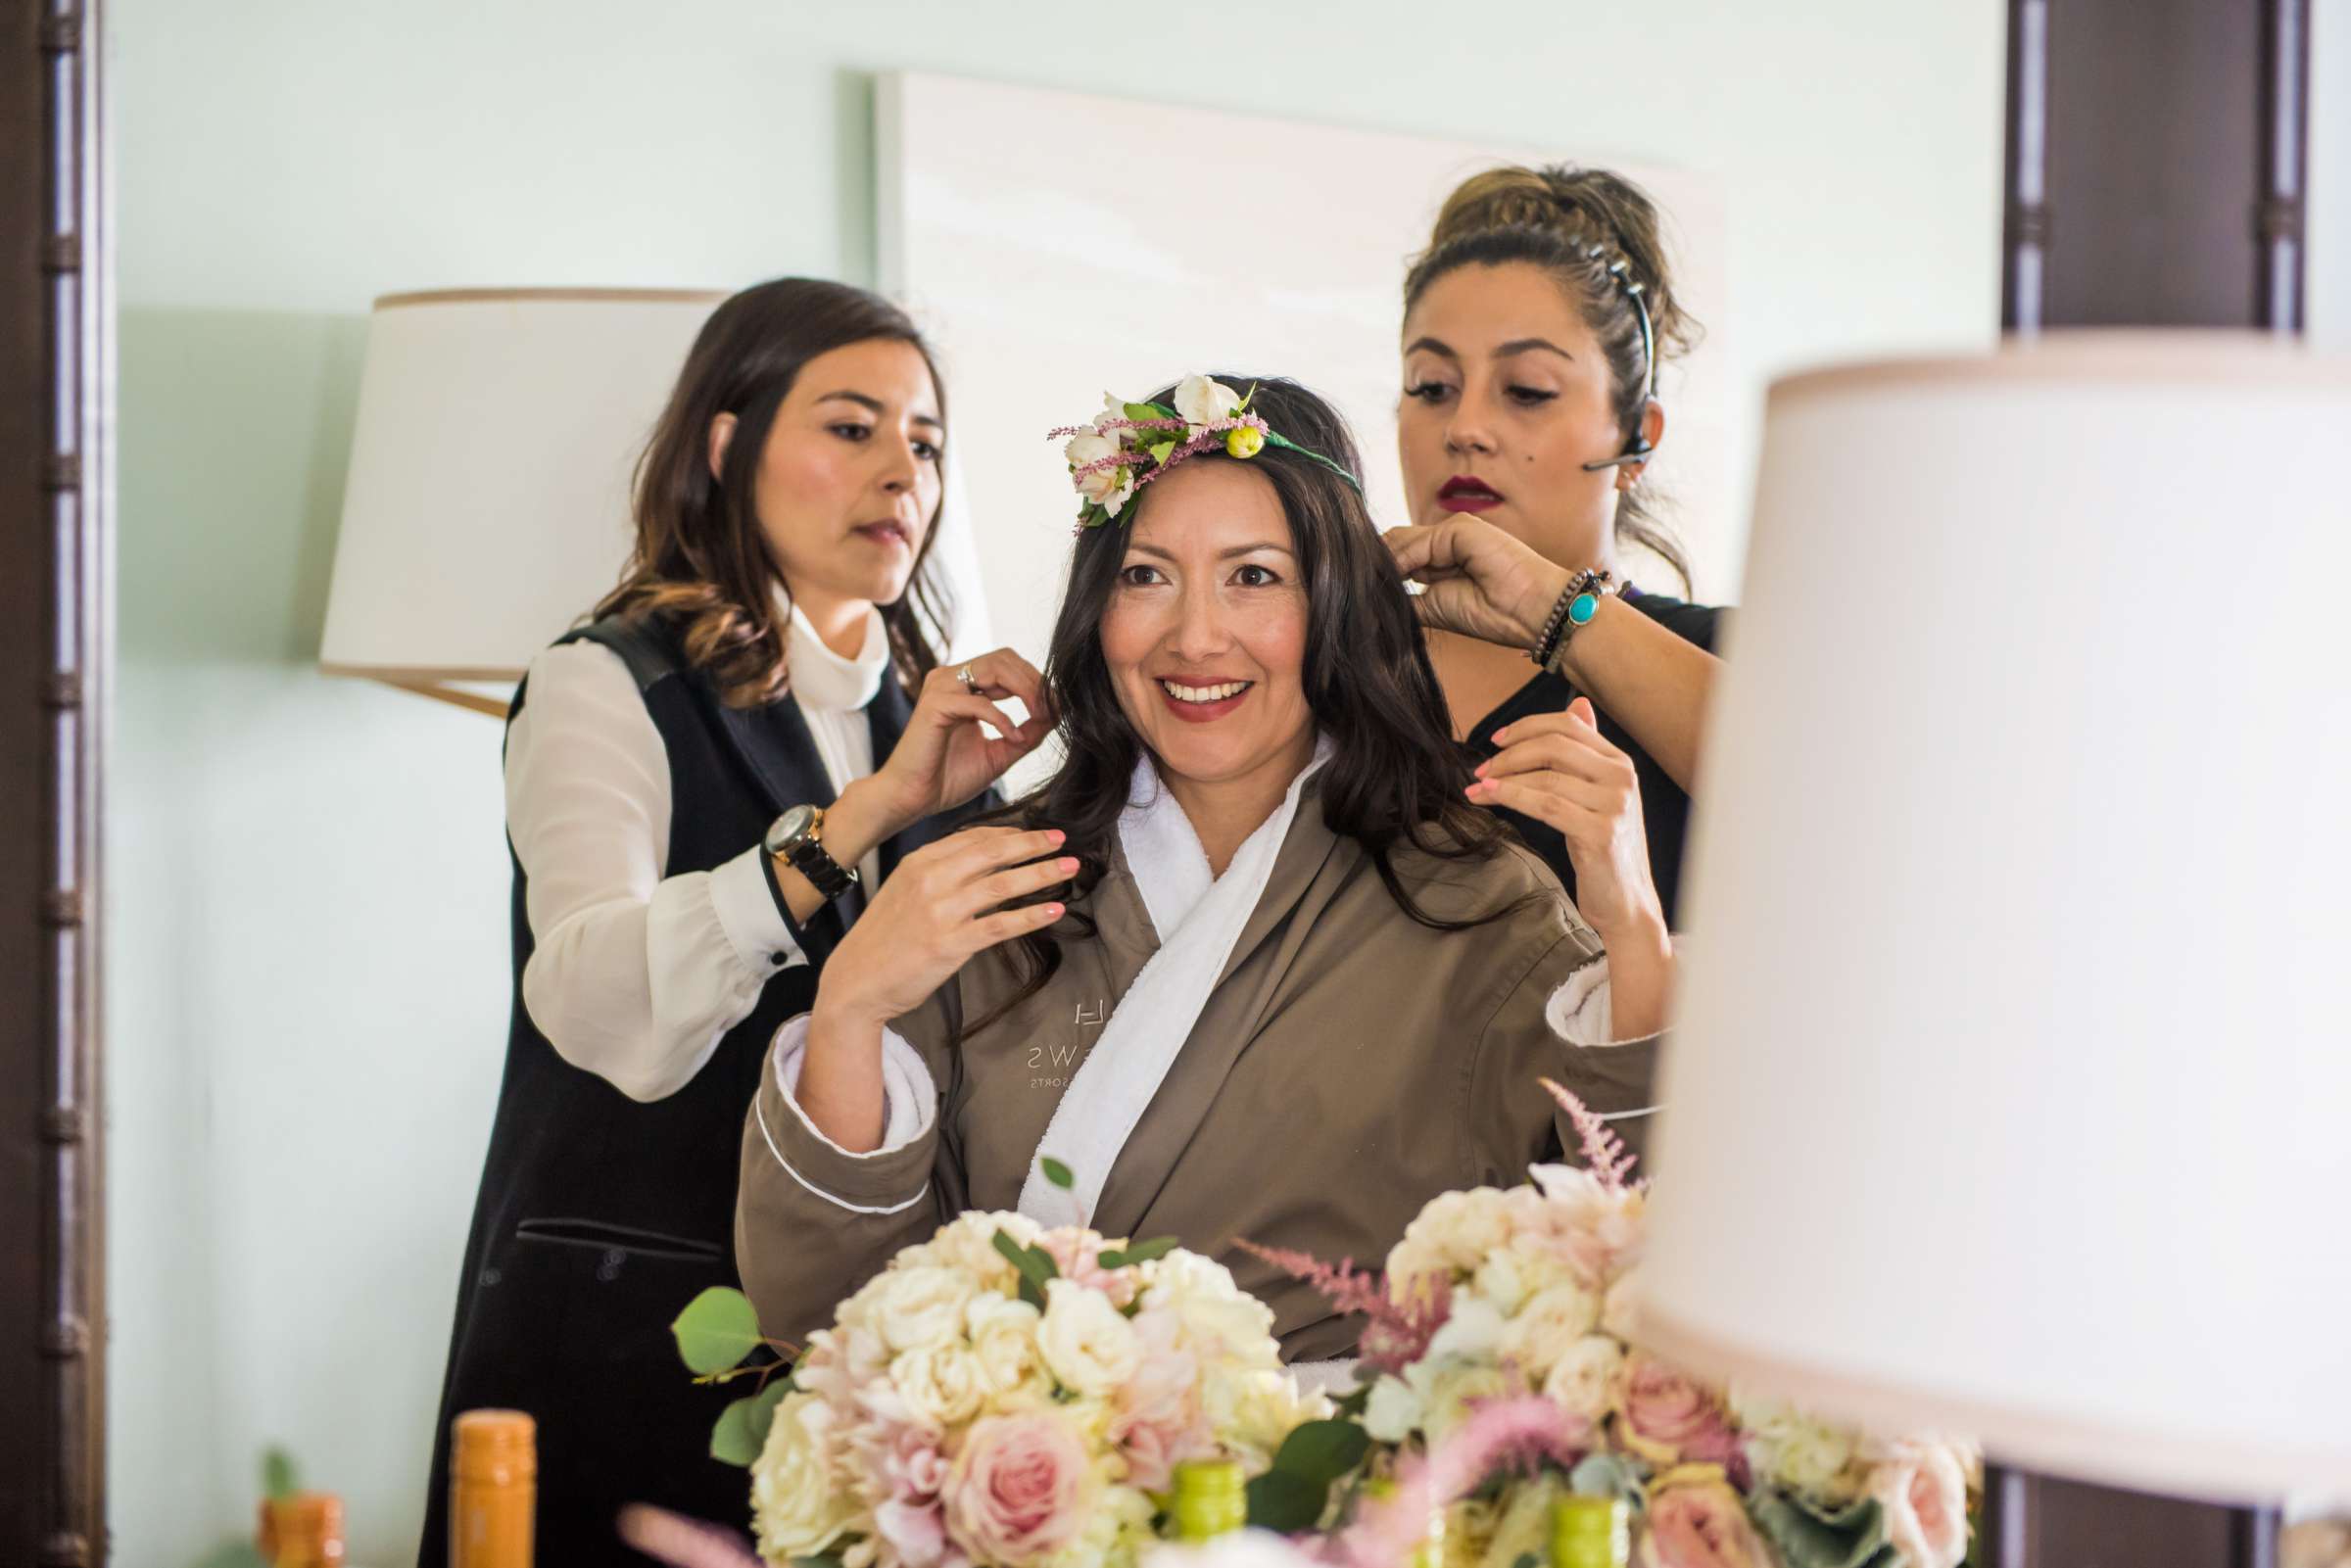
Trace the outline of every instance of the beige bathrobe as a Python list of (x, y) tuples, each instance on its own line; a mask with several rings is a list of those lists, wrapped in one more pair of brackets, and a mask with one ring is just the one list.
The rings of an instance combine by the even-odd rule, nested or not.
[[(1134, 1121), (1104, 1171), (1090, 1172), (1092, 1225), (1109, 1237), (1169, 1237), (1220, 1260), (1273, 1309), (1286, 1359), (1344, 1356), (1360, 1325), (1332, 1314), (1318, 1293), (1233, 1247), (1237, 1238), (1377, 1267), (1421, 1205), (1443, 1190), (1524, 1181), (1526, 1166), (1578, 1147), (1537, 1078), (1561, 1080), (1639, 1150), (1652, 1098), (1656, 1042), (1573, 1046), (1547, 1018), (1586, 999), (1604, 971), (1601, 946), (1541, 862), (1515, 845), (1485, 862), (1449, 862), (1407, 848), (1394, 855), (1397, 873), (1428, 914), (1451, 920), (1495, 917), (1465, 931), (1438, 931), (1412, 921), (1391, 897), (1365, 849), (1325, 826), (1309, 778), (1258, 898), (1163, 1078), (1122, 1088)], [(958, 1044), (961, 1022), (982, 1018), (1018, 987), (1012, 963), (998, 950), (981, 955), (885, 1040), (888, 1125), (882, 1150), (853, 1157), (818, 1133), (791, 1098), (805, 1019), (780, 1030), (744, 1131), (736, 1238), (742, 1275), (767, 1332), (800, 1341), (893, 1255), (961, 1211), (1030, 1208), (1045, 1223), (1068, 1223), (1079, 1200), (1031, 1177), (1057, 1108), (1161, 939), (1148, 909), (1153, 867), (1139, 882), (1126, 836), (1103, 879), (1079, 906), (1100, 926), (1092, 939), (1065, 920), (1062, 967), (1040, 992)]]

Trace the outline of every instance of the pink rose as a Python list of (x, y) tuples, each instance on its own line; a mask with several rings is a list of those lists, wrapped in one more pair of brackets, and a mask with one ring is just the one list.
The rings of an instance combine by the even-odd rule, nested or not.
[(1729, 1463), (1739, 1455), (1739, 1445), (1720, 1402), (1711, 1391), (1671, 1366), (1636, 1349), (1627, 1357), (1618, 1374), (1617, 1409), (1620, 1438), (1627, 1449), (1658, 1465), (1686, 1462)]
[(1899, 1442), (1892, 1445), (1870, 1475), (1868, 1494), (1882, 1504), (1890, 1541), (1913, 1568), (1954, 1568), (1966, 1554), (1968, 1525), (1965, 1470), (1958, 1455), (1948, 1446), (1938, 1443)]
[(1103, 1269), (1099, 1260), (1101, 1253), (1110, 1247), (1107, 1240), (1094, 1231), (1064, 1228), (1046, 1232), (1037, 1243), (1053, 1258), (1059, 1277), (1102, 1292), (1118, 1307), (1125, 1307), (1132, 1302), (1136, 1287), (1131, 1273)]
[(1109, 1429), (1109, 1442), (1126, 1457), (1128, 1467), (1126, 1484), (1146, 1492), (1165, 1492), (1172, 1486), (1174, 1464), (1185, 1459), (1215, 1457), (1218, 1446), (1197, 1395), (1197, 1359), (1186, 1354), (1152, 1348), (1121, 1397), (1119, 1410)]
[(948, 1524), (958, 1544), (977, 1560), (1016, 1568), (1047, 1557), (1077, 1538), (1084, 1524), (1092, 1485), (1087, 1455), (1075, 1431), (1059, 1416), (1047, 1410), (1015, 1415), (983, 1417), (970, 1428), (955, 1458), (943, 1497)]
[(1637, 1555), (1640, 1568), (1770, 1568), (1776, 1557), (1751, 1524), (1740, 1497), (1713, 1467), (1697, 1467), (1679, 1480), (1673, 1471), (1661, 1478), (1650, 1500)]

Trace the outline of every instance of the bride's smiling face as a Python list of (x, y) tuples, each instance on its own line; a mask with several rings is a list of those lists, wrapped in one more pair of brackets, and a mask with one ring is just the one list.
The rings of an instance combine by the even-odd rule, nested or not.
[(1186, 782), (1215, 784), (1273, 774), (1286, 782), (1312, 758), (1315, 728), (1301, 681), (1308, 632), (1308, 600), (1290, 527), (1272, 484), (1244, 462), (1213, 459), (1183, 462), (1141, 492), (1127, 523), (1122, 567), (1099, 625), (1102, 653), (1124, 713), (1167, 773)]

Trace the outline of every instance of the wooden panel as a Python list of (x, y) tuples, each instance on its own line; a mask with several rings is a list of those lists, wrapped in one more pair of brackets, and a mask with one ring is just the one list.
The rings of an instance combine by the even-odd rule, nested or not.
[(97, 21), (93, 0), (0, 0), (0, 1561), (66, 1568), (104, 1561), (102, 1227), (98, 1110), (99, 741), (104, 730), (109, 469), (105, 446), (111, 335), (108, 252), (99, 219)]
[(2302, 167), (2307, 117), (2308, 0), (2011, 0), (2005, 320), (2012, 327), (2148, 324), (2300, 329)]

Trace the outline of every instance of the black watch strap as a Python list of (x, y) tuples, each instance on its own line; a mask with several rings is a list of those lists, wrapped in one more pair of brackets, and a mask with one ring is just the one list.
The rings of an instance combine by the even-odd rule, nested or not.
[(807, 820), (797, 831), (779, 844), (771, 838), (770, 847), (816, 888), (820, 896), (830, 903), (840, 898), (858, 883), (857, 873), (841, 866), (820, 841), (824, 816), (822, 808), (804, 807), (787, 815), (786, 821), (804, 812)]

